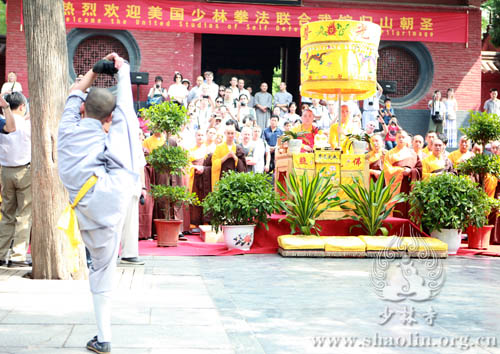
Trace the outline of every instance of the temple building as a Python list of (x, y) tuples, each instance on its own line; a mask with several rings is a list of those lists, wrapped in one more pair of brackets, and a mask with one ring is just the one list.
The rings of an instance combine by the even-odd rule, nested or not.
[[(69, 0), (64, 2), (71, 79), (84, 72), (105, 52), (115, 51), (129, 60), (133, 71), (149, 74), (149, 84), (134, 86), (134, 93), (140, 101), (144, 101), (156, 75), (163, 76), (166, 88), (171, 84), (175, 71), (179, 71), (194, 84), (197, 75), (208, 70), (215, 72), (215, 82), (227, 85), (231, 76), (242, 77), (256, 93), (262, 81), (271, 82), (274, 68), (282, 66), (282, 76), (295, 100), (299, 101), (300, 67), (300, 25), (310, 21), (333, 19), (347, 19), (373, 21), (382, 27), (382, 38), (379, 49), (378, 78), (392, 102), (401, 124), (411, 133), (425, 134), (429, 119), (427, 104), (435, 90), (441, 90), (445, 96), (447, 88), (455, 88), (459, 108), (458, 126), (462, 126), (467, 119), (469, 110), (478, 110), (481, 106), (481, 0), (417, 0), (405, 2), (394, 0), (363, 1), (315, 0), (223, 0), (174, 1), (160, 0)], [(22, 15), (22, 0), (7, 0), (7, 15), (6, 72), (16, 71), (27, 96), (29, 96), (24, 25)]]

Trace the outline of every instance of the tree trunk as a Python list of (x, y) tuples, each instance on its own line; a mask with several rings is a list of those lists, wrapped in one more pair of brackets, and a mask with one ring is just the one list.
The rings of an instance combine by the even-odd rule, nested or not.
[(30, 111), (32, 135), (32, 217), (33, 221), (31, 247), (33, 263), (33, 279), (64, 279), (85, 277), (86, 271), (83, 246), (78, 260), (81, 270), (75, 274), (71, 274), (71, 261), (68, 256), (69, 244), (65, 234), (56, 228), (57, 221), (67, 203), (68, 199), (58, 175), (57, 164), (57, 133), (58, 123), (62, 114), (69, 83), (65, 21), (62, 0), (23, 0), (23, 7), (28, 63), (28, 80), (30, 92)]

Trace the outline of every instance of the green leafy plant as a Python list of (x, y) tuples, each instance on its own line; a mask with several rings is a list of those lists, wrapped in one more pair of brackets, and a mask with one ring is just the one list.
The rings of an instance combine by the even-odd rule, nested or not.
[(148, 155), (146, 159), (149, 164), (158, 172), (165, 173), (169, 173), (173, 175), (183, 175), (183, 169), (189, 165), (189, 161), (188, 152), (182, 148), (177, 146), (171, 146), (165, 145), (155, 149)]
[(448, 229), (460, 229), (470, 226), (483, 227), (487, 222), (487, 216), (491, 209), (499, 203), (488, 197), (484, 191), (477, 184), (465, 176), (458, 176), (451, 174), (445, 173), (438, 175), (432, 175), (426, 180), (415, 182), (409, 196), (410, 210), (411, 219), (415, 222), (420, 223), (429, 233), (435, 230)]
[(140, 111), (143, 117), (147, 120), (149, 120), (148, 126), (153, 133), (160, 133), (167, 132), (170, 136), (178, 133), (183, 125), (188, 122), (187, 112), (186, 108), (170, 101), (164, 101), (166, 102), (141, 109)]
[(174, 215), (174, 210), (181, 207), (183, 205), (199, 205), (199, 201), (196, 193), (190, 193), (184, 186), (180, 186), (151, 185), (151, 195), (156, 199), (165, 199), (168, 203), (167, 202), (168, 209), (166, 213), (167, 219), (170, 220), (171, 216)]
[(360, 227), (369, 235), (374, 236), (380, 230), (383, 235), (388, 235), (388, 229), (382, 225), (383, 221), (390, 215), (394, 208), (396, 203), (404, 202), (407, 196), (403, 193), (397, 193), (393, 187), (394, 177), (390, 180), (388, 185), (384, 187), (384, 174), (383, 171), (375, 183), (371, 178), (368, 189), (367, 189), (360, 178), (354, 178), (354, 184), (348, 184), (340, 185), (340, 187), (348, 197), (348, 203), (342, 206), (343, 209), (352, 211), (355, 214), (349, 217), (360, 223), (351, 227)]
[(491, 114), (484, 112), (471, 111), (471, 117), (469, 121), (469, 127), (459, 129), (471, 140), (475, 143), (480, 144), (484, 146), (488, 143), (492, 141), (500, 139), (500, 117), (495, 114)]
[(216, 184), (213, 191), (209, 193), (202, 203), (204, 212), (209, 214), (212, 227), (218, 232), (221, 226), (230, 225), (246, 225), (263, 223), (267, 229), (268, 216), (277, 211), (278, 203), (278, 198), (272, 187), (270, 176), (264, 174), (246, 173), (238, 173), (234, 171), (228, 171), (224, 175)]
[[(460, 163), (457, 167), (458, 171), (462, 174), (467, 175), (479, 174), (480, 176), (485, 176), (487, 173), (491, 174), (500, 178), (500, 157), (496, 155), (477, 154), (471, 158), (464, 161)], [(484, 188), (484, 177), (481, 180)]]
[(180, 147), (169, 145), (169, 138), (174, 135), (180, 132), (182, 126), (188, 122), (188, 118), (186, 108), (170, 101), (167, 101), (160, 104), (153, 105), (148, 108), (140, 110), (143, 117), (149, 121), (149, 128), (154, 133), (167, 133), (167, 144), (152, 151), (147, 160), (153, 167), (158, 172), (167, 174), (167, 181), (166, 185), (160, 185), (152, 186), (151, 195), (156, 199), (162, 199), (166, 201), (166, 217), (168, 220), (175, 215), (174, 210), (184, 204), (192, 204), (199, 203), (195, 194), (189, 192), (185, 186), (172, 186), (172, 175), (183, 175), (183, 169), (189, 165), (188, 153)]
[(329, 209), (343, 204), (345, 201), (337, 197), (335, 187), (330, 183), (330, 178), (321, 175), (324, 169), (310, 178), (305, 173), (299, 177), (294, 171), (286, 178), (284, 186), (281, 182), (277, 183), (278, 189), (284, 194), (284, 199), (280, 200), (279, 204), (281, 208), (286, 214), (286, 218), (279, 221), (286, 220), (290, 225), (292, 235), (297, 231), (303, 235), (310, 235), (314, 234), (318, 235), (321, 230), (321, 226), (315, 222), (322, 213)]
[[(491, 114), (484, 112), (471, 112), (471, 117), (469, 123), (469, 127), (461, 128), (461, 130), (469, 139), (478, 144), (480, 144), (484, 147), (487, 143), (500, 139), (500, 117), (495, 114)], [(475, 177), (482, 187), (485, 188), (486, 175), (491, 174), (500, 177), (500, 160), (498, 156), (485, 155), (484, 153), (475, 155), (474, 157), (459, 164), (458, 169), (461, 174), (471, 175)]]
[(282, 142), (287, 142), (293, 139), (298, 139), (305, 136), (306, 132), (294, 132), (290, 130), (285, 132), (281, 138)]
[(346, 148), (349, 149), (350, 149), (354, 141), (363, 141), (370, 145), (371, 139), (369, 135), (365, 133), (361, 133), (363, 134), (347, 134), (346, 136), (348, 140), (348, 142)]

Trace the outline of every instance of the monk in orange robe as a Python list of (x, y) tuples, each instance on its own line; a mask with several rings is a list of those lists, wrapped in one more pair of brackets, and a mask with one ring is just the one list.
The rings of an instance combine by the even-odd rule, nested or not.
[(384, 148), (384, 141), (381, 135), (376, 134), (371, 137), (371, 151), (367, 155), (369, 165), (369, 169), (370, 177), (375, 183), (377, 181), (383, 169), (383, 165), (384, 157), (387, 151)]
[[(384, 158), (384, 163), (383, 168), (386, 184), (388, 186), (392, 177), (396, 177), (391, 188), (399, 192), (410, 193), (410, 183), (413, 181), (420, 180), (422, 176), (422, 164), (420, 159), (414, 151), (408, 147), (407, 143), (408, 135), (405, 131), (401, 130), (396, 133), (396, 140), (397, 146), (387, 152)], [(409, 205), (406, 201), (405, 203), (397, 203), (395, 210), (395, 216), (397, 217), (408, 218)]]
[(314, 140), (319, 131), (319, 129), (313, 126), (314, 116), (313, 112), (309, 109), (305, 109), (302, 114), (302, 124), (298, 126), (293, 128), (292, 131), (296, 133), (305, 133), (298, 139), (301, 139), (303, 143), (302, 148), (302, 152), (314, 152)]

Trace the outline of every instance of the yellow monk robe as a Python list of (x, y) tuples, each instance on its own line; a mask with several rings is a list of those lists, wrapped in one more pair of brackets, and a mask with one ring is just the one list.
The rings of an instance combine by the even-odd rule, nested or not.
[(413, 151), (406, 147), (401, 149), (396, 146), (396, 147), (388, 151), (385, 155), (383, 168), (386, 185), (388, 185), (392, 177), (396, 177), (393, 186), (392, 184), (393, 189), (399, 193), (401, 189), (401, 183), (403, 179), (403, 174), (405, 167), (395, 165), (399, 162), (406, 159), (411, 158), (412, 154), (416, 154)]
[[(189, 160), (191, 164), (196, 160), (205, 159), (208, 153), (207, 151), (207, 147), (204, 143), (200, 147), (196, 147), (196, 146), (189, 150)], [(189, 184), (188, 184), (190, 192), (192, 192), (193, 185), (195, 173), (195, 168), (191, 165), (190, 169), (189, 178)]]
[(443, 158), (438, 158), (434, 156), (434, 154), (428, 156), (422, 160), (422, 173), (423, 171), (422, 178), (423, 180), (427, 179), (434, 171), (439, 170), (445, 169), (446, 165), (446, 160)]
[(426, 156), (433, 154), (429, 151), (428, 146), (428, 144), (426, 147), (422, 149), (422, 154), (424, 155), (428, 155)]
[[(211, 178), (212, 190), (213, 190), (216, 183), (220, 178), (221, 168), (222, 162), (222, 158), (228, 154), (230, 150), (226, 142), (217, 145), (217, 146), (213, 155), (212, 156), (212, 180)], [(234, 142), (231, 147), (231, 151), (236, 155), (236, 145)], [(235, 168), (236, 168), (238, 160), (236, 157), (235, 162)]]
[(462, 153), (459, 149), (452, 152), (448, 155), (448, 157), (453, 164), (453, 165), (455, 169), (458, 165), (458, 164), (474, 156), (474, 154), (470, 151), (463, 153)]
[(149, 152), (151, 152), (155, 149), (159, 147), (164, 145), (166, 141), (165, 137), (162, 133), (161, 137), (157, 138), (157, 137), (153, 135), (144, 140), (143, 145), (144, 148), (148, 149)]
[[(347, 138), (347, 134), (352, 134), (356, 131), (355, 126), (349, 122), (341, 123), (342, 133), (340, 139), (340, 144), (343, 152), (347, 152), (347, 144), (349, 141)], [(332, 124), (330, 127), (329, 138), (329, 142), (332, 149), (336, 149), (338, 142), (338, 124)], [(352, 152), (352, 145), (349, 151)]]
[(484, 183), (485, 189), (486, 194), (490, 197), (493, 198), (495, 197), (495, 192), (498, 182), (498, 177), (497, 179), (494, 175), (488, 174), (485, 177)]

